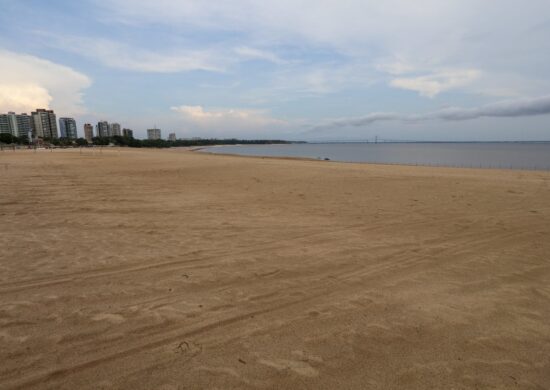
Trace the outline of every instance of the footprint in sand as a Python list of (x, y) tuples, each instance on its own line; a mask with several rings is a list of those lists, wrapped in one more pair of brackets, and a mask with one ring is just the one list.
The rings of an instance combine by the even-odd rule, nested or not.
[(104, 313), (100, 313), (102, 314), (98, 314), (93, 317), (92, 316), (92, 320), (97, 321), (107, 321), (114, 324), (119, 324), (125, 321), (125, 319), (122, 315), (116, 314)]
[(28, 336), (14, 336), (6, 331), (0, 331), (0, 340), (2, 340), (6, 342), (15, 343), (23, 343), (30, 337)]
[(264, 359), (260, 359), (257, 363), (279, 370), (279, 371), (286, 370), (291, 370), (297, 374), (302, 376), (309, 377), (317, 377), (319, 374), (318, 370), (313, 367), (306, 361), (301, 360), (295, 361), (296, 360), (276, 359), (270, 360)]

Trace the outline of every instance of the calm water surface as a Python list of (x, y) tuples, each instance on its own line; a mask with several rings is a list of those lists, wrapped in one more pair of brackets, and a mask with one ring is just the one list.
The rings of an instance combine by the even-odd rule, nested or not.
[(403, 164), (460, 167), (497, 168), (550, 170), (550, 143), (377, 143), (328, 143), (324, 144), (255, 145), (241, 145), (212, 147), (203, 150), (209, 152), (256, 156), (293, 157), (300, 157), (326, 159), (347, 162), (362, 162), (392, 164)]

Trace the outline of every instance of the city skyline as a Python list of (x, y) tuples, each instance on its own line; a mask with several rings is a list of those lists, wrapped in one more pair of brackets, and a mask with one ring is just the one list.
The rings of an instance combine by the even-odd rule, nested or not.
[[(176, 133), (179, 137), (274, 138), (296, 140), (374, 139), (376, 135), (386, 139), (423, 140), (550, 140), (550, 71), (546, 65), (550, 60), (550, 3), (544, 0), (491, 2), (422, 0), (414, 3), (396, 0), (385, 2), (351, 0), (345, 3), (303, 1), (297, 4), (288, 1), (268, 2), (235, 1), (219, 4), (194, 1), (162, 0), (154, 4), (143, 0), (85, 0), (77, 3), (66, 1), (4, 0), (0, 23), (0, 69), (5, 77), (0, 83), (0, 112), (28, 112), (42, 106), (82, 124), (103, 120), (135, 129), (136, 137), (144, 138), (152, 123)], [(41, 19), (31, 17), (40, 12)]]
[[(64, 139), (75, 141), (78, 139), (85, 139), (89, 144), (93, 143), (93, 138), (108, 138), (117, 137), (134, 138), (132, 129), (126, 128), (122, 129), (121, 124), (116, 122), (110, 123), (107, 121), (98, 121), (95, 127), (89, 123), (84, 123), (82, 127), (82, 132), (79, 132), (77, 123), (75, 119), (71, 117), (61, 117), (57, 120), (57, 115), (54, 110), (39, 108), (31, 111), (31, 115), (24, 113), (9, 112), (7, 113), (0, 113), (0, 134), (8, 134), (21, 140), (18, 141), (40, 143), (45, 140)], [(175, 141), (177, 139), (175, 133), (170, 133), (171, 140)], [(160, 129), (154, 129), (158, 131), (160, 135)]]

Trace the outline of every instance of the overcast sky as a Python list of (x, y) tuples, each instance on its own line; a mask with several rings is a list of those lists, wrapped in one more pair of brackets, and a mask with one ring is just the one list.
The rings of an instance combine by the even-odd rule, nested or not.
[(213, 137), (278, 138), (314, 140), (363, 139), (428, 140), (550, 140), (550, 0), (263, 0), (188, 1), (184, 0), (0, 0), (0, 111), (28, 112), (39, 107), (53, 108), (59, 116), (75, 116), (81, 135), (83, 123), (107, 120), (135, 129), (138, 136), (145, 136), (145, 129), (154, 125), (182, 137)]

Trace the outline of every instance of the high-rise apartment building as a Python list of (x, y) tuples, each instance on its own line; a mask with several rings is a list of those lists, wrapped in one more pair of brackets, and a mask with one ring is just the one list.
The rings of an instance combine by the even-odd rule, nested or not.
[(129, 138), (133, 138), (133, 130), (125, 128), (122, 131), (123, 138), (124, 137)]
[(74, 118), (68, 118), (64, 117), (66, 118), (61, 118), (59, 119), (59, 123), (60, 137), (63, 138), (74, 139), (78, 138), (77, 133), (77, 127)]
[(33, 123), (34, 127), (34, 131), (33, 136), (36, 138), (42, 138), (49, 139), (58, 138), (58, 132), (56, 120), (56, 116), (53, 110), (38, 109), (32, 113)]
[(85, 124), (84, 125), (84, 137), (88, 143), (92, 143), (93, 141), (93, 127), (91, 124), (87, 123)]
[(17, 136), (21, 138), (22, 137), (28, 137), (29, 139), (32, 137), (33, 125), (33, 121), (31, 116), (25, 113), (23, 113), (19, 115), (16, 115), (17, 131)]
[(18, 116), (14, 113), (16, 112), (8, 112), (7, 117), (8, 115), (8, 120), (10, 129), (10, 133), (14, 136), (18, 136), (17, 117)]
[(176, 141), (176, 134), (174, 133), (169, 133), (168, 140), (171, 141)]
[(10, 134), (17, 137), (29, 137), (32, 130), (32, 118), (25, 113), (21, 114), (17, 114), (13, 112), (9, 112), (8, 114), (0, 114), (0, 133), (5, 133)]
[(96, 133), (98, 137), (102, 138), (106, 138), (109, 137), (109, 123), (106, 121), (99, 121), (96, 128)]
[(7, 114), (0, 114), (0, 134), (12, 134), (9, 118)]
[(109, 131), (110, 136), (121, 136), (121, 127), (119, 123), (114, 123), (110, 124), (110, 133)]
[(152, 129), (147, 129), (147, 138), (150, 140), (157, 140), (161, 139), (161, 129), (154, 128)]

